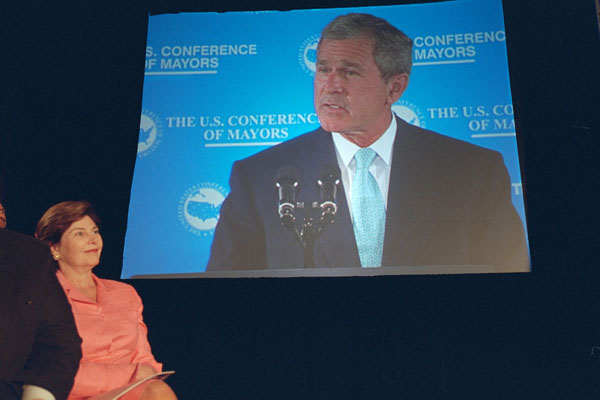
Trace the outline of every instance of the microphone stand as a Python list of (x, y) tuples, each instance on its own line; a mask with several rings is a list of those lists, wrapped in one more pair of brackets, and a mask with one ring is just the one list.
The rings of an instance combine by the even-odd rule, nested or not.
[(295, 208), (303, 208), (305, 211), (305, 215), (300, 232), (293, 223), (284, 223), (282, 219), (283, 225), (294, 233), (303, 250), (304, 268), (314, 268), (314, 242), (323, 231), (326, 226), (333, 222), (333, 217), (329, 218), (321, 218), (317, 224), (315, 224), (315, 219), (312, 215), (315, 210), (320, 210), (319, 204), (315, 201), (306, 208), (304, 202), (298, 202)]
[[(292, 232), (302, 248), (305, 268), (314, 268), (314, 242), (323, 231), (327, 225), (333, 223), (337, 211), (336, 200), (337, 187), (340, 183), (340, 173), (338, 165), (325, 165), (320, 173), (320, 177), (316, 182), (320, 189), (321, 202), (311, 202), (306, 205), (302, 202), (295, 202), (296, 191), (298, 186), (298, 170), (292, 165), (285, 165), (280, 167), (276, 174), (275, 186), (277, 187), (279, 196), (279, 206), (278, 211), (282, 225)], [(303, 208), (305, 214), (301, 230), (297, 229), (295, 220), (294, 209)], [(316, 210), (321, 210), (321, 215), (317, 223), (313, 215)]]

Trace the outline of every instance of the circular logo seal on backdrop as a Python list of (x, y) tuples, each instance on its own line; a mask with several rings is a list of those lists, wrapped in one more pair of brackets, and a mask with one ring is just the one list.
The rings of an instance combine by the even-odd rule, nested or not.
[(298, 61), (300, 65), (305, 72), (313, 77), (316, 71), (317, 51), (317, 47), (320, 35), (316, 34), (309, 37), (303, 41), (300, 47), (298, 54)]
[(408, 123), (419, 127), (423, 128), (425, 127), (425, 123), (423, 115), (419, 109), (412, 103), (405, 100), (400, 100), (392, 106), (392, 111), (399, 117)]
[(178, 206), (178, 214), (180, 221), (186, 229), (186, 230), (199, 236), (206, 236), (213, 235), (219, 216), (220, 208), (227, 194), (225, 188), (213, 182), (202, 182), (187, 189), (180, 198)]
[(145, 157), (149, 155), (157, 148), (161, 141), (163, 136), (163, 132), (162, 125), (158, 116), (149, 110), (143, 109), (140, 121), (140, 127), (137, 153), (139, 157)]

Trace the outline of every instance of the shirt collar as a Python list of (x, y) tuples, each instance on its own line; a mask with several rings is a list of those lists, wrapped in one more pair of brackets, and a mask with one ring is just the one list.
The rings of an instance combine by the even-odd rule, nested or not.
[[(58, 280), (63, 288), (67, 297), (71, 299), (90, 303), (94, 303), (84, 295), (76, 288), (73, 286), (60, 269), (57, 269), (56, 276)], [(92, 278), (95, 283), (97, 288), (104, 285), (100, 279), (98, 279), (92, 272)]]
[[(397, 128), (397, 123), (393, 112), (390, 124), (384, 133), (373, 143), (369, 147), (374, 150), (381, 159), (388, 165), (391, 163), (392, 151)], [(348, 167), (355, 154), (361, 147), (346, 139), (339, 132), (332, 132), (332, 137), (336, 148), (345, 166)]]

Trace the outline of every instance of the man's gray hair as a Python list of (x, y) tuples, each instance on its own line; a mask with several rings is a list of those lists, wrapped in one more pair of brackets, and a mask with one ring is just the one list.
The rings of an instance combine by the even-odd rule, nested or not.
[(373, 48), (373, 54), (374, 60), (384, 80), (388, 81), (392, 76), (403, 73), (410, 74), (412, 63), (412, 40), (401, 31), (383, 19), (369, 14), (353, 13), (336, 17), (323, 30), (320, 38), (319, 47), (323, 40), (340, 40), (360, 38), (365, 38), (371, 41)]

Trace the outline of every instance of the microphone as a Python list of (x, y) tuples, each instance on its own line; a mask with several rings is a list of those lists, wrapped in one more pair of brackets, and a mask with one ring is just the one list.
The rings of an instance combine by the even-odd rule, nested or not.
[(320, 188), (320, 201), (319, 205), (321, 209), (321, 221), (324, 223), (333, 223), (335, 215), (337, 211), (336, 199), (337, 195), (337, 188), (340, 182), (340, 168), (336, 165), (330, 164), (324, 166), (321, 170), (320, 176), (317, 182)]
[(278, 212), (283, 225), (291, 229), (295, 229), (294, 224), (295, 219), (294, 212), (296, 205), (296, 190), (298, 186), (298, 180), (299, 174), (297, 169), (293, 166), (288, 164), (279, 168), (276, 174), (275, 181), (275, 185), (278, 189), (278, 195), (279, 199)]

